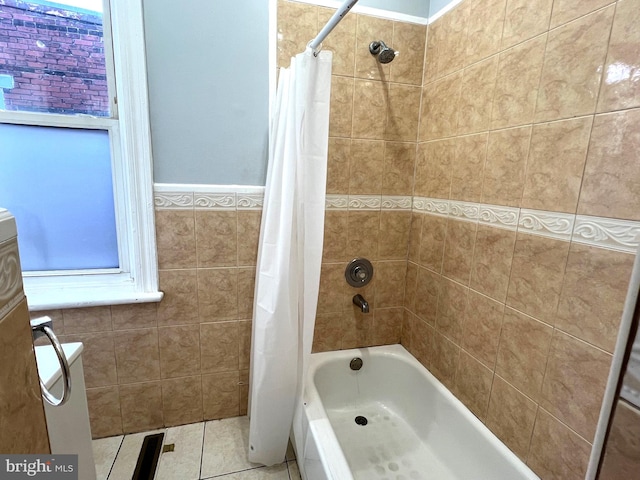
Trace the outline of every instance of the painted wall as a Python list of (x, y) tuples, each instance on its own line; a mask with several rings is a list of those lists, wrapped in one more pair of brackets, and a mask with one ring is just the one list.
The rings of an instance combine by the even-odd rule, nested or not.
[(429, 17), (430, 2), (438, 1), (436, 0), (360, 0), (357, 5), (375, 8), (420, 17)]
[[(362, 8), (373, 8), (389, 12), (419, 17), (428, 18), (430, 0), (359, 0), (352, 11), (360, 13)], [(296, 1), (312, 5), (321, 5), (335, 9), (341, 6), (345, 0), (294, 0)]]
[(430, 17), (439, 12), (450, 4), (457, 0), (430, 0), (428, 8), (428, 16)]
[(420, 17), (428, 18), (436, 14), (449, 5), (460, 0), (360, 0), (357, 5), (359, 6), (377, 8), (384, 10)]
[(180, 8), (168, 0), (144, 1), (144, 14), (155, 182), (165, 183), (229, 184), (264, 185), (266, 173), (268, 118), (268, 2), (245, 0), (230, 2), (215, 2), (195, 0), (180, 4)]

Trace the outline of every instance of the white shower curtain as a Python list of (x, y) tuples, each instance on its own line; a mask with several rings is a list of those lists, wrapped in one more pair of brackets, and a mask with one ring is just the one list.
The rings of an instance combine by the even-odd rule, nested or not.
[(308, 50), (292, 59), (290, 69), (280, 69), (276, 103), (270, 129), (270, 152), (260, 238), (255, 294), (251, 359), (249, 461), (272, 466), (283, 461), (296, 405), (302, 394), (302, 380), (306, 372), (312, 343), (320, 276), (324, 223), (332, 52), (321, 52), (317, 58)]

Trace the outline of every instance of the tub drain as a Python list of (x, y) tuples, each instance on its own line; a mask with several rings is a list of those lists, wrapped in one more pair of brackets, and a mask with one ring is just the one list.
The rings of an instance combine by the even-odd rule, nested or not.
[(366, 417), (362, 416), (357, 416), (355, 419), (355, 423), (359, 425), (363, 426), (367, 425), (368, 421)]

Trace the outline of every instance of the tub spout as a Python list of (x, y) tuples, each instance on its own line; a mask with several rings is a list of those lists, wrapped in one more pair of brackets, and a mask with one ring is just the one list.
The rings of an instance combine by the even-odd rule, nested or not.
[(363, 313), (369, 313), (369, 305), (362, 295), (358, 294), (353, 297), (353, 303), (360, 308)]

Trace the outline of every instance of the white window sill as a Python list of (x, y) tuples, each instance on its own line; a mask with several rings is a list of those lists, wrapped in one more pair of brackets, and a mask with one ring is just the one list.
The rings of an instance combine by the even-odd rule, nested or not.
[(163, 292), (157, 291), (143, 291), (125, 274), (118, 275), (94, 275), (89, 281), (85, 275), (82, 282), (74, 281), (73, 277), (24, 277), (24, 288), (30, 310), (35, 311), (123, 304), (157, 302), (161, 301), (163, 297)]

